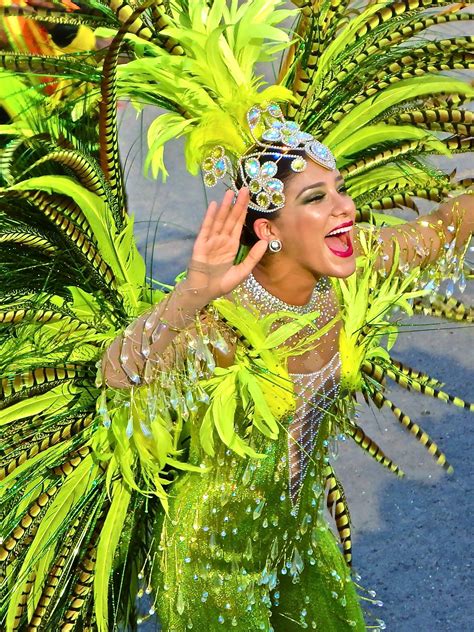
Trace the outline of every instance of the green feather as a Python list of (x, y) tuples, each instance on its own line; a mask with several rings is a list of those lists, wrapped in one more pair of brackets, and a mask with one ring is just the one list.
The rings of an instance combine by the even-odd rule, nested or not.
[(114, 224), (114, 218), (104, 200), (67, 176), (43, 176), (36, 178), (32, 178), (14, 185), (9, 189), (22, 191), (37, 190), (65, 195), (76, 201), (86, 218), (93, 232), (103, 259), (108, 263), (119, 283), (118, 291), (127, 303), (131, 315), (134, 316), (139, 307), (141, 290), (145, 280), (145, 263), (138, 251), (133, 235), (133, 222), (129, 219), (120, 235), (115, 235)]
[(427, 75), (419, 78), (403, 80), (387, 88), (381, 93), (365, 100), (342, 119), (334, 129), (325, 137), (324, 142), (327, 146), (333, 147), (364, 126), (389, 108), (406, 100), (412, 100), (421, 96), (447, 92), (457, 93), (463, 95), (474, 96), (474, 88), (462, 81), (447, 77)]
[(367, 125), (350, 135), (333, 146), (333, 152), (338, 160), (338, 167), (342, 168), (347, 164), (352, 162), (352, 156), (364, 151), (370, 150), (375, 146), (384, 142), (388, 146), (397, 146), (404, 143), (402, 141), (416, 139), (422, 141), (425, 151), (434, 151), (446, 155), (451, 155), (446, 146), (436, 137), (434, 133), (427, 133), (426, 129), (421, 129), (408, 125), (392, 125), (380, 123), (375, 125)]
[(164, 146), (169, 140), (180, 137), (186, 133), (187, 128), (195, 123), (197, 119), (186, 119), (179, 115), (174, 113), (168, 113), (157, 117), (150, 125), (147, 132), (147, 136), (149, 149), (144, 165), (145, 174), (150, 167), (154, 179), (161, 173), (163, 177), (164, 182), (168, 175), (163, 159), (164, 151)]
[(368, 191), (381, 187), (389, 192), (391, 188), (398, 187), (405, 184), (411, 187), (425, 184), (428, 178), (427, 174), (421, 167), (412, 165), (401, 161), (397, 164), (388, 164), (380, 167), (376, 167), (361, 175), (348, 178), (348, 187), (351, 196), (355, 198), (360, 196)]
[(121, 535), (131, 498), (131, 491), (125, 483), (118, 481), (113, 484), (112, 501), (102, 528), (97, 548), (94, 582), (94, 593), (95, 615), (96, 622), (99, 632), (108, 632), (109, 628), (108, 614), (109, 588), (110, 576), (113, 569), (114, 557)]
[(53, 388), (42, 394), (22, 400), (0, 411), (0, 426), (6, 425), (12, 422), (37, 415), (46, 411), (51, 415), (56, 414), (67, 407), (78, 391), (78, 389), (71, 386), (71, 384), (61, 384)]
[(25, 583), (31, 571), (35, 569), (39, 559), (52, 547), (56, 545), (68, 516), (74, 510), (74, 506), (79, 502), (92, 483), (98, 470), (98, 466), (94, 464), (92, 456), (88, 455), (66, 479), (61, 488), (43, 517), (33, 540), (29, 546), (20, 570), (15, 580), (13, 590), (9, 600), (6, 622), (6, 632), (15, 632), (13, 627), (19, 601)]
[(356, 33), (363, 24), (368, 21), (372, 14), (380, 9), (380, 3), (375, 3), (365, 9), (363, 13), (353, 19), (345, 26), (341, 32), (325, 49), (319, 59), (316, 72), (312, 78), (312, 84), (316, 86), (320, 85), (324, 76), (329, 72), (334, 59), (344, 51), (345, 47), (353, 43)]
[(267, 428), (267, 435), (274, 439), (278, 436), (279, 431), (279, 427), (274, 415), (270, 409), (266, 400), (254, 376), (250, 374), (248, 370), (241, 368), (238, 374), (239, 383), (248, 390), (248, 394), (255, 407), (255, 413), (261, 417)]
[[(12, 119), (21, 117), (23, 124), (28, 120), (28, 114), (32, 115), (33, 108), (42, 100), (35, 89), (28, 85), (25, 79), (20, 77), (15, 73), (0, 69), (0, 103), (9, 114)], [(29, 131), (24, 129), (24, 125), (13, 124), (16, 134), (22, 126), (25, 131)]]

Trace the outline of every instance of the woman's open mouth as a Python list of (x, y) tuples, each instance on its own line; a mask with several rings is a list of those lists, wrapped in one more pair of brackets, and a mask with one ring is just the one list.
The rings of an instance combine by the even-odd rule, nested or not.
[(350, 232), (353, 226), (353, 221), (341, 224), (325, 236), (326, 245), (333, 254), (340, 257), (350, 257), (353, 253), (353, 247)]

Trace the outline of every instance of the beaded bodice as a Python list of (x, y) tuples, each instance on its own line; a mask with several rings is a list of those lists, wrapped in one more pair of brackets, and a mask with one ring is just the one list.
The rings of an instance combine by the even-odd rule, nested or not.
[[(296, 398), (296, 409), (288, 428), (289, 491), (293, 506), (299, 503), (299, 493), (305, 478), (316, 442), (321, 422), (339, 393), (340, 357), (337, 344), (339, 327), (335, 325), (315, 343), (314, 348), (303, 354), (290, 357), (288, 366)], [(323, 277), (317, 283), (307, 304), (302, 306), (289, 305), (271, 294), (250, 275), (237, 291), (239, 301), (257, 308), (262, 315), (278, 311), (283, 311), (306, 314), (312, 312), (318, 313), (314, 323), (318, 329), (327, 324), (337, 313), (338, 306), (329, 280)], [(300, 339), (308, 333), (305, 328), (294, 337)], [(284, 344), (290, 344), (298, 341), (290, 339)]]

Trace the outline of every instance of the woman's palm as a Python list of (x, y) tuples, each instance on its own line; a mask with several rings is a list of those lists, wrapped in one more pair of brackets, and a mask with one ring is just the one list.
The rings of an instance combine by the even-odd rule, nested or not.
[(209, 205), (200, 230), (194, 245), (192, 257), (188, 270), (188, 281), (195, 288), (205, 288), (210, 300), (229, 293), (245, 279), (265, 253), (268, 243), (264, 240), (258, 241), (251, 249), (243, 262), (237, 265), (233, 264), (239, 248), (241, 232), (245, 219), (249, 198), (248, 189), (242, 189), (239, 193), (234, 205), (233, 200), (234, 196), (232, 190), (226, 193), (220, 206), (215, 201)]

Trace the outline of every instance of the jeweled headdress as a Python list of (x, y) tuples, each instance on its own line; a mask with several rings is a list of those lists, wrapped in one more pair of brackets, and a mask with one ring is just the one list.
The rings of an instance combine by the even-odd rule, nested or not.
[(260, 212), (273, 212), (285, 206), (284, 182), (276, 177), (278, 172), (278, 163), (282, 160), (291, 160), (290, 169), (296, 173), (304, 171), (308, 163), (301, 151), (316, 163), (330, 170), (336, 169), (336, 161), (330, 149), (315, 139), (311, 134), (301, 131), (298, 122), (285, 120), (279, 104), (271, 103), (265, 106), (254, 106), (247, 112), (247, 119), (253, 143), (243, 155), (234, 162), (226, 153), (222, 146), (215, 147), (203, 162), (204, 180), (206, 185), (210, 187), (214, 186), (227, 175), (230, 176), (230, 184), (234, 191), (238, 190), (237, 181), (248, 188), (251, 194), (249, 207)]

